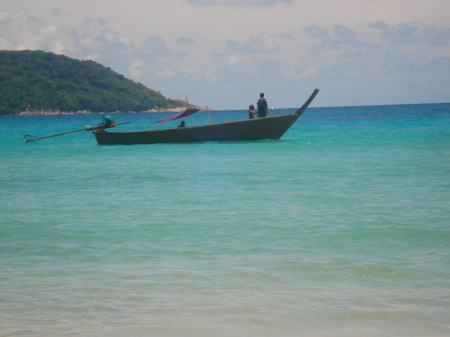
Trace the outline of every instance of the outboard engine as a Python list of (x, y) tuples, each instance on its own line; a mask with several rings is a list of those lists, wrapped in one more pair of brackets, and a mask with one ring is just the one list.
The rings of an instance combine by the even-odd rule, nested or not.
[(108, 115), (104, 115), (102, 118), (103, 122), (103, 126), (107, 127), (111, 127), (115, 125), (114, 118), (112, 116)]

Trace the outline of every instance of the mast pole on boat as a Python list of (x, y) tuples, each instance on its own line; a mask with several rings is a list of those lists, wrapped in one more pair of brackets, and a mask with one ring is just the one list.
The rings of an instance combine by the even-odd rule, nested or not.
[(208, 106), (206, 106), (206, 108), (208, 119), (208, 123), (211, 124), (210, 111)]
[[(189, 109), (189, 105), (187, 96), (185, 94), (186, 104), (186, 109)], [(192, 121), (192, 115), (189, 116), (189, 117), (191, 125), (192, 126), (194, 125)]]

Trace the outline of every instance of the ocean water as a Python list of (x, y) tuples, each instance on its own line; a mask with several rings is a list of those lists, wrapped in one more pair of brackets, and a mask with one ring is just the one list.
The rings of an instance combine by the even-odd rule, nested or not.
[[(425, 104), (363, 107), (309, 108), (280, 141), (114, 146), (98, 146), (92, 134), (85, 131), (26, 144), (23, 135), (45, 136), (100, 123), (102, 115), (0, 117), (0, 336), (129, 336), (221, 337), (324, 336), (450, 336), (450, 104)], [(131, 121), (120, 130), (144, 130), (167, 114), (115, 114), (115, 122)], [(216, 122), (246, 117), (246, 111), (213, 111), (210, 118)], [(204, 111), (186, 123), (201, 123), (208, 119)], [(275, 111), (284, 114), (295, 109)]]

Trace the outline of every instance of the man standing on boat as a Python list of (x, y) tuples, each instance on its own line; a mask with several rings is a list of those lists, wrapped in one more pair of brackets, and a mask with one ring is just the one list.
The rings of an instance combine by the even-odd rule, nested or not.
[(267, 116), (268, 108), (268, 103), (266, 99), (264, 97), (264, 93), (262, 93), (260, 94), (260, 98), (257, 102), (258, 117), (265, 117)]

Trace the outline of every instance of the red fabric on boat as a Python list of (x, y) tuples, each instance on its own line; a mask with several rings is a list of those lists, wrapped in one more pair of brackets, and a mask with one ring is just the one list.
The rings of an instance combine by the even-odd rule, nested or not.
[(154, 122), (156, 123), (160, 123), (185, 117), (190, 115), (199, 111), (199, 109), (187, 109), (183, 112), (181, 112), (165, 118), (161, 120)]

